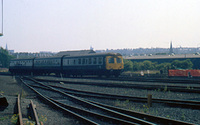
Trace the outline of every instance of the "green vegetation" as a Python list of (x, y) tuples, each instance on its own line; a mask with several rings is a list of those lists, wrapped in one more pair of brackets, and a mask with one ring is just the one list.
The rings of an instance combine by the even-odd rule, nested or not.
[(0, 117), (0, 121), (6, 120), (9, 119), (9, 116), (2, 116), (4, 117)]
[(2, 48), (0, 48), (0, 67), (5, 67), (3, 68), (7, 67), (5, 68), (9, 67), (9, 63), (10, 61), (13, 57), (10, 55), (9, 55), (8, 51)]
[(171, 68), (174, 69), (179, 69), (177, 68), (182, 69), (192, 69), (193, 65), (193, 63), (188, 59), (187, 59), (183, 61), (176, 60), (171, 63)]
[(0, 90), (0, 95), (2, 95), (3, 97), (4, 92)]
[(11, 120), (11, 123), (16, 124), (18, 119), (19, 114), (14, 114), (11, 118), (10, 122)]
[(129, 60), (124, 60), (124, 70), (127, 71), (132, 71), (133, 69), (133, 62)]
[(135, 61), (133, 62), (129, 60), (124, 59), (124, 71), (132, 71), (136, 72), (134, 71), (149, 70), (158, 70), (162, 72), (162, 73), (166, 73), (168, 70), (169, 69), (192, 69), (193, 65), (193, 63), (188, 59), (182, 61), (176, 60), (171, 63), (163, 63), (159, 64), (156, 62), (152, 62), (147, 60), (142, 62), (137, 62)]

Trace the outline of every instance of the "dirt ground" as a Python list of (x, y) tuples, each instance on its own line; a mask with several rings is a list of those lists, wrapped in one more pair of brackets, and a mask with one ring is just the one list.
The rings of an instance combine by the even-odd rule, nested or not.
[(20, 82), (11, 76), (6, 76), (0, 75), (0, 97), (5, 97), (7, 100), (9, 105), (2, 111), (0, 111), (0, 125), (12, 125), (16, 123), (17, 119), (17, 115), (14, 115), (14, 108), (16, 103), (17, 95), (20, 94), (22, 95), (21, 99), (21, 103), (22, 113), (23, 118), (28, 118), (27, 114), (27, 110), (28, 105), (30, 102), (31, 99), (36, 106), (36, 109), (38, 114), (39, 120), (43, 122), (44, 124), (53, 125), (61, 125), (65, 124), (70, 125), (74, 124), (73, 125), (78, 123), (79, 122), (75, 120), (66, 114), (64, 114), (60, 111), (56, 109), (55, 109), (39, 99), (35, 93), (34, 93), (28, 88)]

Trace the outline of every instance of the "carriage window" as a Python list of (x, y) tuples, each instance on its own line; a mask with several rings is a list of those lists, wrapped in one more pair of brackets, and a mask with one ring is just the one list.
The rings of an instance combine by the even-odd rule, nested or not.
[(93, 64), (96, 64), (97, 62), (97, 58), (93, 58)]
[(103, 59), (101, 58), (102, 57), (98, 58), (98, 64), (102, 64), (103, 63)]
[(81, 64), (81, 59), (78, 59), (78, 64)]
[(85, 64), (85, 61), (87, 60), (83, 59), (82, 60), (82, 64)]
[(69, 58), (67, 61), (68, 66), (70, 63), (69, 62)]
[(108, 62), (110, 63), (114, 63), (114, 58), (109, 58)]
[(76, 60), (74, 58), (73, 64), (75, 65), (76, 64)]
[(122, 59), (121, 58), (117, 58), (117, 63), (122, 63)]
[(89, 60), (89, 64), (92, 64), (92, 61), (90, 57)]
[(70, 59), (67, 59), (67, 64), (70, 65)]

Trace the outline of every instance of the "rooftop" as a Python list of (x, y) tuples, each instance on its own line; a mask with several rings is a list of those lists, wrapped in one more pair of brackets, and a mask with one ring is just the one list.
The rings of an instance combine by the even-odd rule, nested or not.
[(180, 54), (174, 55), (176, 54), (168, 55), (152, 55), (150, 54), (151, 55), (141, 56), (127, 56), (123, 58), (128, 59), (168, 59), (183, 58), (200, 58), (200, 54), (196, 53), (197, 54)]

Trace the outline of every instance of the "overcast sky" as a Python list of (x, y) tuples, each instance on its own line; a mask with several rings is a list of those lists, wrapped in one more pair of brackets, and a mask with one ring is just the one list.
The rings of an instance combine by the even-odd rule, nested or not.
[(200, 0), (4, 0), (3, 7), (4, 12), (3, 25), (3, 35), (0, 39), (0, 46), (5, 47), (7, 43), (9, 49), (13, 49), (16, 52), (29, 52), (50, 51), (55, 52), (67, 50), (76, 50), (89, 49), (91, 45), (96, 50), (105, 49), (141, 48), (157, 48), (155, 47), (169, 48), (171, 40), (173, 43), (173, 47), (200, 47)]

